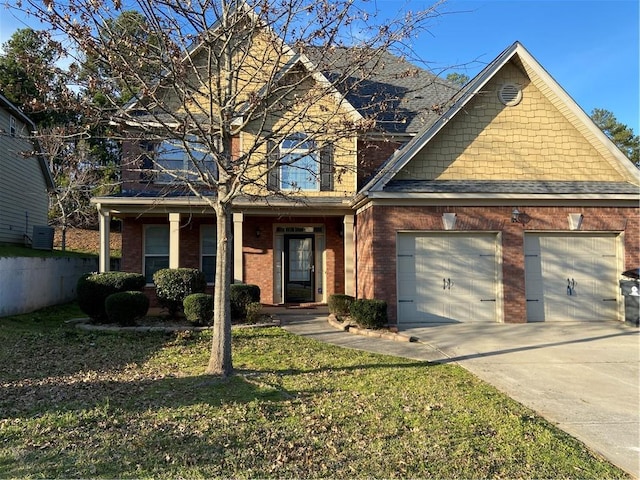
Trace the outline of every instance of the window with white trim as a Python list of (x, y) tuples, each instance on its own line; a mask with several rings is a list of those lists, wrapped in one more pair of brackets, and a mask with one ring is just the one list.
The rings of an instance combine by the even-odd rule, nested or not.
[(310, 191), (316, 191), (320, 190), (320, 164), (314, 142), (308, 139), (306, 135), (302, 133), (297, 133), (287, 137), (280, 145), (280, 190), (287, 190), (296, 189)]
[(269, 169), (268, 188), (273, 191), (284, 190), (323, 191), (333, 191), (334, 187), (333, 172), (334, 174), (333, 145), (327, 142), (319, 146), (303, 133), (296, 133), (287, 137), (278, 144), (273, 140), (267, 140), (267, 165)]
[(213, 284), (215, 281), (217, 242), (217, 233), (215, 225), (202, 225), (200, 228), (201, 239), (200, 243), (201, 263), (201, 270), (205, 275), (206, 280), (208, 284)]
[[(141, 142), (142, 158), (142, 180), (153, 181), (157, 183), (173, 183), (185, 181), (196, 182), (202, 181), (208, 176), (217, 178), (217, 165), (207, 147), (194, 136), (189, 136), (184, 139), (170, 139), (159, 142)], [(152, 175), (148, 174), (149, 170), (153, 170)]]
[(17, 129), (16, 122), (16, 118), (12, 116), (10, 116), (9, 119), (9, 133), (11, 137), (15, 137), (16, 135)]
[(169, 267), (169, 225), (146, 225), (144, 232), (144, 249), (143, 253), (144, 263), (144, 273), (147, 284), (153, 283), (153, 275), (156, 271)]

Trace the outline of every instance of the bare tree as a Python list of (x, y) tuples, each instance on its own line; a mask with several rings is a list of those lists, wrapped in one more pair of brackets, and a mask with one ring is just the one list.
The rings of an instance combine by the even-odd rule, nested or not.
[[(111, 193), (119, 186), (115, 165), (103, 163), (90, 142), (91, 136), (87, 130), (79, 131), (73, 126), (55, 126), (42, 128), (35, 133), (36, 144), (40, 147), (37, 153), (46, 159), (55, 183), (55, 189), (50, 193), (49, 221), (61, 228), (62, 238), (62, 251), (66, 250), (66, 234), (69, 226), (83, 228), (92, 227), (97, 224), (97, 213), (90, 203), (91, 196)], [(115, 149), (117, 145), (111, 145)]]
[[(276, 198), (305, 203), (305, 194), (299, 186), (300, 179), (321, 176), (327, 170), (313, 168), (296, 156), (277, 158), (277, 146), (288, 140), (292, 151), (301, 145), (319, 152), (329, 142), (335, 151), (331, 171), (337, 179), (355, 170), (354, 138), (375, 127), (379, 115), (392, 116), (391, 103), (397, 99), (371, 89), (369, 82), (389, 51), (411, 57), (411, 40), (437, 12), (437, 4), (422, 12), (391, 19), (376, 19), (375, 14), (362, 8), (364, 1), (344, 0), (135, 0), (125, 5), (121, 1), (85, 0), (46, 1), (25, 0), (28, 10), (67, 35), (69, 52), (84, 52), (95, 64), (107, 66), (114, 88), (105, 88), (104, 113), (109, 113), (110, 121), (127, 138), (154, 145), (169, 138), (190, 156), (189, 168), (175, 169), (155, 162), (156, 173), (176, 177), (190, 192), (206, 201), (217, 215), (217, 241), (214, 334), (207, 374), (229, 375), (232, 371), (229, 286), (232, 281), (231, 262), (232, 206), (241, 199), (267, 203)], [(112, 20), (121, 8), (137, 11), (147, 21), (136, 26), (150, 29), (138, 38), (154, 39), (145, 43), (121, 45), (117, 32), (108, 32), (115, 24)], [(139, 94), (123, 108), (119, 108), (120, 91), (125, 90)], [(357, 112), (344, 99), (349, 95), (358, 95), (365, 100)], [(282, 164), (299, 171), (287, 179), (278, 177)], [(149, 65), (161, 66), (162, 74), (149, 80)], [(100, 79), (85, 72), (85, 82), (95, 85)], [(242, 132), (242, 148), (237, 148), (237, 140)]]

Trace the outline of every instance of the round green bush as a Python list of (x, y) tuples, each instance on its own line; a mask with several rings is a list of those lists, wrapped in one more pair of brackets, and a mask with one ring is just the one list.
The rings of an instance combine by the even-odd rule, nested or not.
[(212, 295), (201, 293), (196, 293), (186, 296), (183, 302), (183, 308), (185, 316), (188, 321), (198, 325), (213, 325), (214, 301)]
[(354, 302), (355, 298), (353, 296), (342, 294), (334, 294), (329, 296), (328, 303), (329, 312), (338, 315), (348, 315), (350, 306)]
[(387, 323), (387, 304), (385, 301), (373, 299), (357, 299), (350, 305), (350, 314), (353, 320), (360, 326), (366, 328), (371, 328), (376, 329), (384, 327)]
[(262, 304), (258, 302), (252, 302), (247, 305), (246, 322), (254, 324), (258, 323), (262, 318)]
[(80, 309), (92, 319), (98, 322), (107, 322), (109, 321), (105, 308), (105, 301), (108, 296), (118, 292), (131, 291), (141, 291), (144, 287), (146, 283), (144, 275), (138, 273), (116, 272), (103, 272), (86, 274), (80, 277), (76, 286), (77, 299)]
[(155, 272), (153, 276), (153, 280), (156, 287), (156, 296), (160, 305), (168, 310), (169, 314), (173, 317), (182, 309), (184, 299), (189, 295), (196, 293), (204, 293), (206, 288), (206, 279), (204, 273), (198, 269), (186, 268), (178, 268), (176, 269), (162, 269)]
[(129, 326), (134, 324), (136, 319), (143, 317), (147, 314), (149, 307), (149, 299), (143, 292), (137, 291), (126, 291), (112, 294), (107, 297), (105, 301), (105, 308), (107, 317), (111, 323), (117, 323), (124, 326)]
[(235, 320), (242, 320), (246, 319), (248, 305), (252, 303), (260, 303), (260, 294), (261, 294), (259, 286), (250, 284), (230, 284), (231, 317)]

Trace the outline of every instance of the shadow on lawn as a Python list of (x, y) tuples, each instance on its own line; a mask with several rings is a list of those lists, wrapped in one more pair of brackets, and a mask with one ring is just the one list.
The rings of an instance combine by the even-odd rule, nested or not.
[(139, 378), (128, 381), (124, 379), (109, 379), (109, 374), (98, 374), (96, 379), (92, 375), (73, 377), (53, 377), (38, 381), (18, 381), (3, 385), (3, 397), (0, 401), (0, 418), (30, 417), (34, 415), (90, 410), (108, 404), (109, 408), (129, 412), (139, 412), (186, 407), (200, 404), (217, 407), (227, 404), (243, 404), (251, 402), (278, 402), (309, 397), (319, 393), (330, 393), (331, 389), (322, 384), (315, 388), (310, 384), (304, 390), (289, 390), (281, 385), (279, 379), (285, 376), (310, 375), (373, 369), (390, 369), (424, 367), (430, 364), (417, 362), (393, 364), (374, 364), (306, 369), (289, 369), (266, 371), (236, 369), (235, 374), (227, 378), (205, 375), (179, 377), (171, 376), (162, 376), (158, 378), (144, 378), (143, 374), (139, 374)]

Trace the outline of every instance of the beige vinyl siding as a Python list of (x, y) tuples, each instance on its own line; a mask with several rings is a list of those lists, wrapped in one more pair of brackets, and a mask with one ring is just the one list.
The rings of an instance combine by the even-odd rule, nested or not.
[(29, 138), (29, 127), (19, 118), (13, 115), (16, 119), (16, 136), (12, 137), (9, 133), (9, 125), (11, 113), (0, 107), (0, 155), (0, 243), (23, 243), (25, 234), (32, 236), (34, 225), (47, 225), (48, 198), (44, 176), (37, 158), (32, 156), (24, 156), (22, 152), (32, 152), (34, 148)]
[[(396, 179), (476, 180), (626, 181), (626, 175), (616, 166), (617, 162), (612, 153), (603, 148), (594, 147), (598, 142), (591, 142), (592, 135), (587, 136), (582, 126), (576, 127), (577, 122), (565, 106), (554, 103), (555, 97), (550, 95), (548, 87), (532, 81), (511, 61), (501, 69), (474, 99), (442, 129), (439, 134), (396, 175)], [(522, 101), (514, 107), (503, 106), (496, 93), (502, 84), (516, 84), (522, 87)]]

